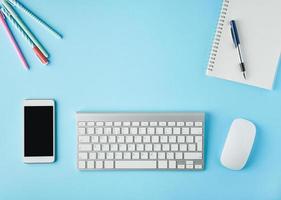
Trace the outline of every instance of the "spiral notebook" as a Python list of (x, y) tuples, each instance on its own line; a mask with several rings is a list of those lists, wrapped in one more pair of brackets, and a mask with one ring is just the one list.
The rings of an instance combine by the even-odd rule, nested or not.
[[(228, 80), (268, 89), (272, 89), (279, 62), (281, 50), (281, 27), (280, 23), (281, 17), (281, 0), (223, 0), (221, 11), (211, 52), (207, 69), (207, 75)], [(239, 32), (247, 75), (247, 79), (244, 80), (239, 67), (239, 59), (237, 49), (235, 49), (231, 36), (230, 26), (229, 24), (230, 20), (236, 20)]]

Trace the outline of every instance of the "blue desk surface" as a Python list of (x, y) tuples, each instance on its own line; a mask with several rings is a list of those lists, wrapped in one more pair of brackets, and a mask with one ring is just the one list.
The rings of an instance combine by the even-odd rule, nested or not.
[[(156, 0), (132, 1), (128, 0), (82, 1), (46, 1), (22, 1), (30, 8), (64, 34), (64, 40), (57, 40), (28, 17), (20, 13), (51, 54), (51, 63), (47, 66), (42, 66), (18, 33), (14, 32), (31, 66), (30, 72), (24, 70), (6, 36), (2, 26), (0, 30), (0, 106), (1, 117), (0, 124), (0, 200), (14, 199), (140, 199), (167, 200), (202, 199), (248, 199), (277, 200), (281, 199), (281, 131), (280, 115), (281, 109), (281, 73), (279, 69), (273, 92), (204, 76), (222, 0), (179, 0), (167, 2)], [(76, 147), (75, 116), (76, 111), (206, 111), (206, 168), (203, 172), (173, 171), (113, 171), (79, 172), (76, 167)], [(23, 123), (22, 104), (24, 98), (54, 98), (57, 103), (57, 161), (53, 164), (26, 165), (22, 160), (23, 148), (22, 127)], [(241, 171), (230, 171), (221, 166), (219, 158), (228, 129), (233, 119), (242, 117), (252, 120), (257, 126), (257, 135), (253, 151), (245, 169)]]

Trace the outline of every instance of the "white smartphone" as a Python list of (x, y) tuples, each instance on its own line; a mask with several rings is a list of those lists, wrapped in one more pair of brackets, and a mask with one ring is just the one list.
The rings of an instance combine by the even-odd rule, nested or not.
[(24, 163), (50, 163), (55, 161), (55, 104), (54, 100), (34, 100), (28, 99), (24, 101)]

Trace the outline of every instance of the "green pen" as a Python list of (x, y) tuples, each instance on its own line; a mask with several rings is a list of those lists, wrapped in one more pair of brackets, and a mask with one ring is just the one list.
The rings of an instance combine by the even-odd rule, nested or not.
[(21, 27), (24, 31), (29, 37), (31, 40), (40, 50), (45, 56), (46, 57), (48, 57), (48, 53), (47, 52), (44, 48), (31, 32), (24, 23), (15, 12), (9, 3), (5, 0), (3, 0), (3, 2), (2, 2), (4, 7), (10, 13), (15, 20)]

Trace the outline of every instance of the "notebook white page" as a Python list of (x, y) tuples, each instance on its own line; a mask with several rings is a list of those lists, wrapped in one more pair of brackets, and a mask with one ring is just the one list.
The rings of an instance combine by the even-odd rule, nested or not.
[[(281, 49), (281, 0), (224, 0), (211, 53), (206, 75), (251, 85), (267, 89), (272, 89), (280, 57)], [(234, 46), (231, 36), (229, 20), (236, 20), (239, 35), (246, 69), (246, 74), (247, 78), (245, 81), (240, 70), (238, 53)]]

